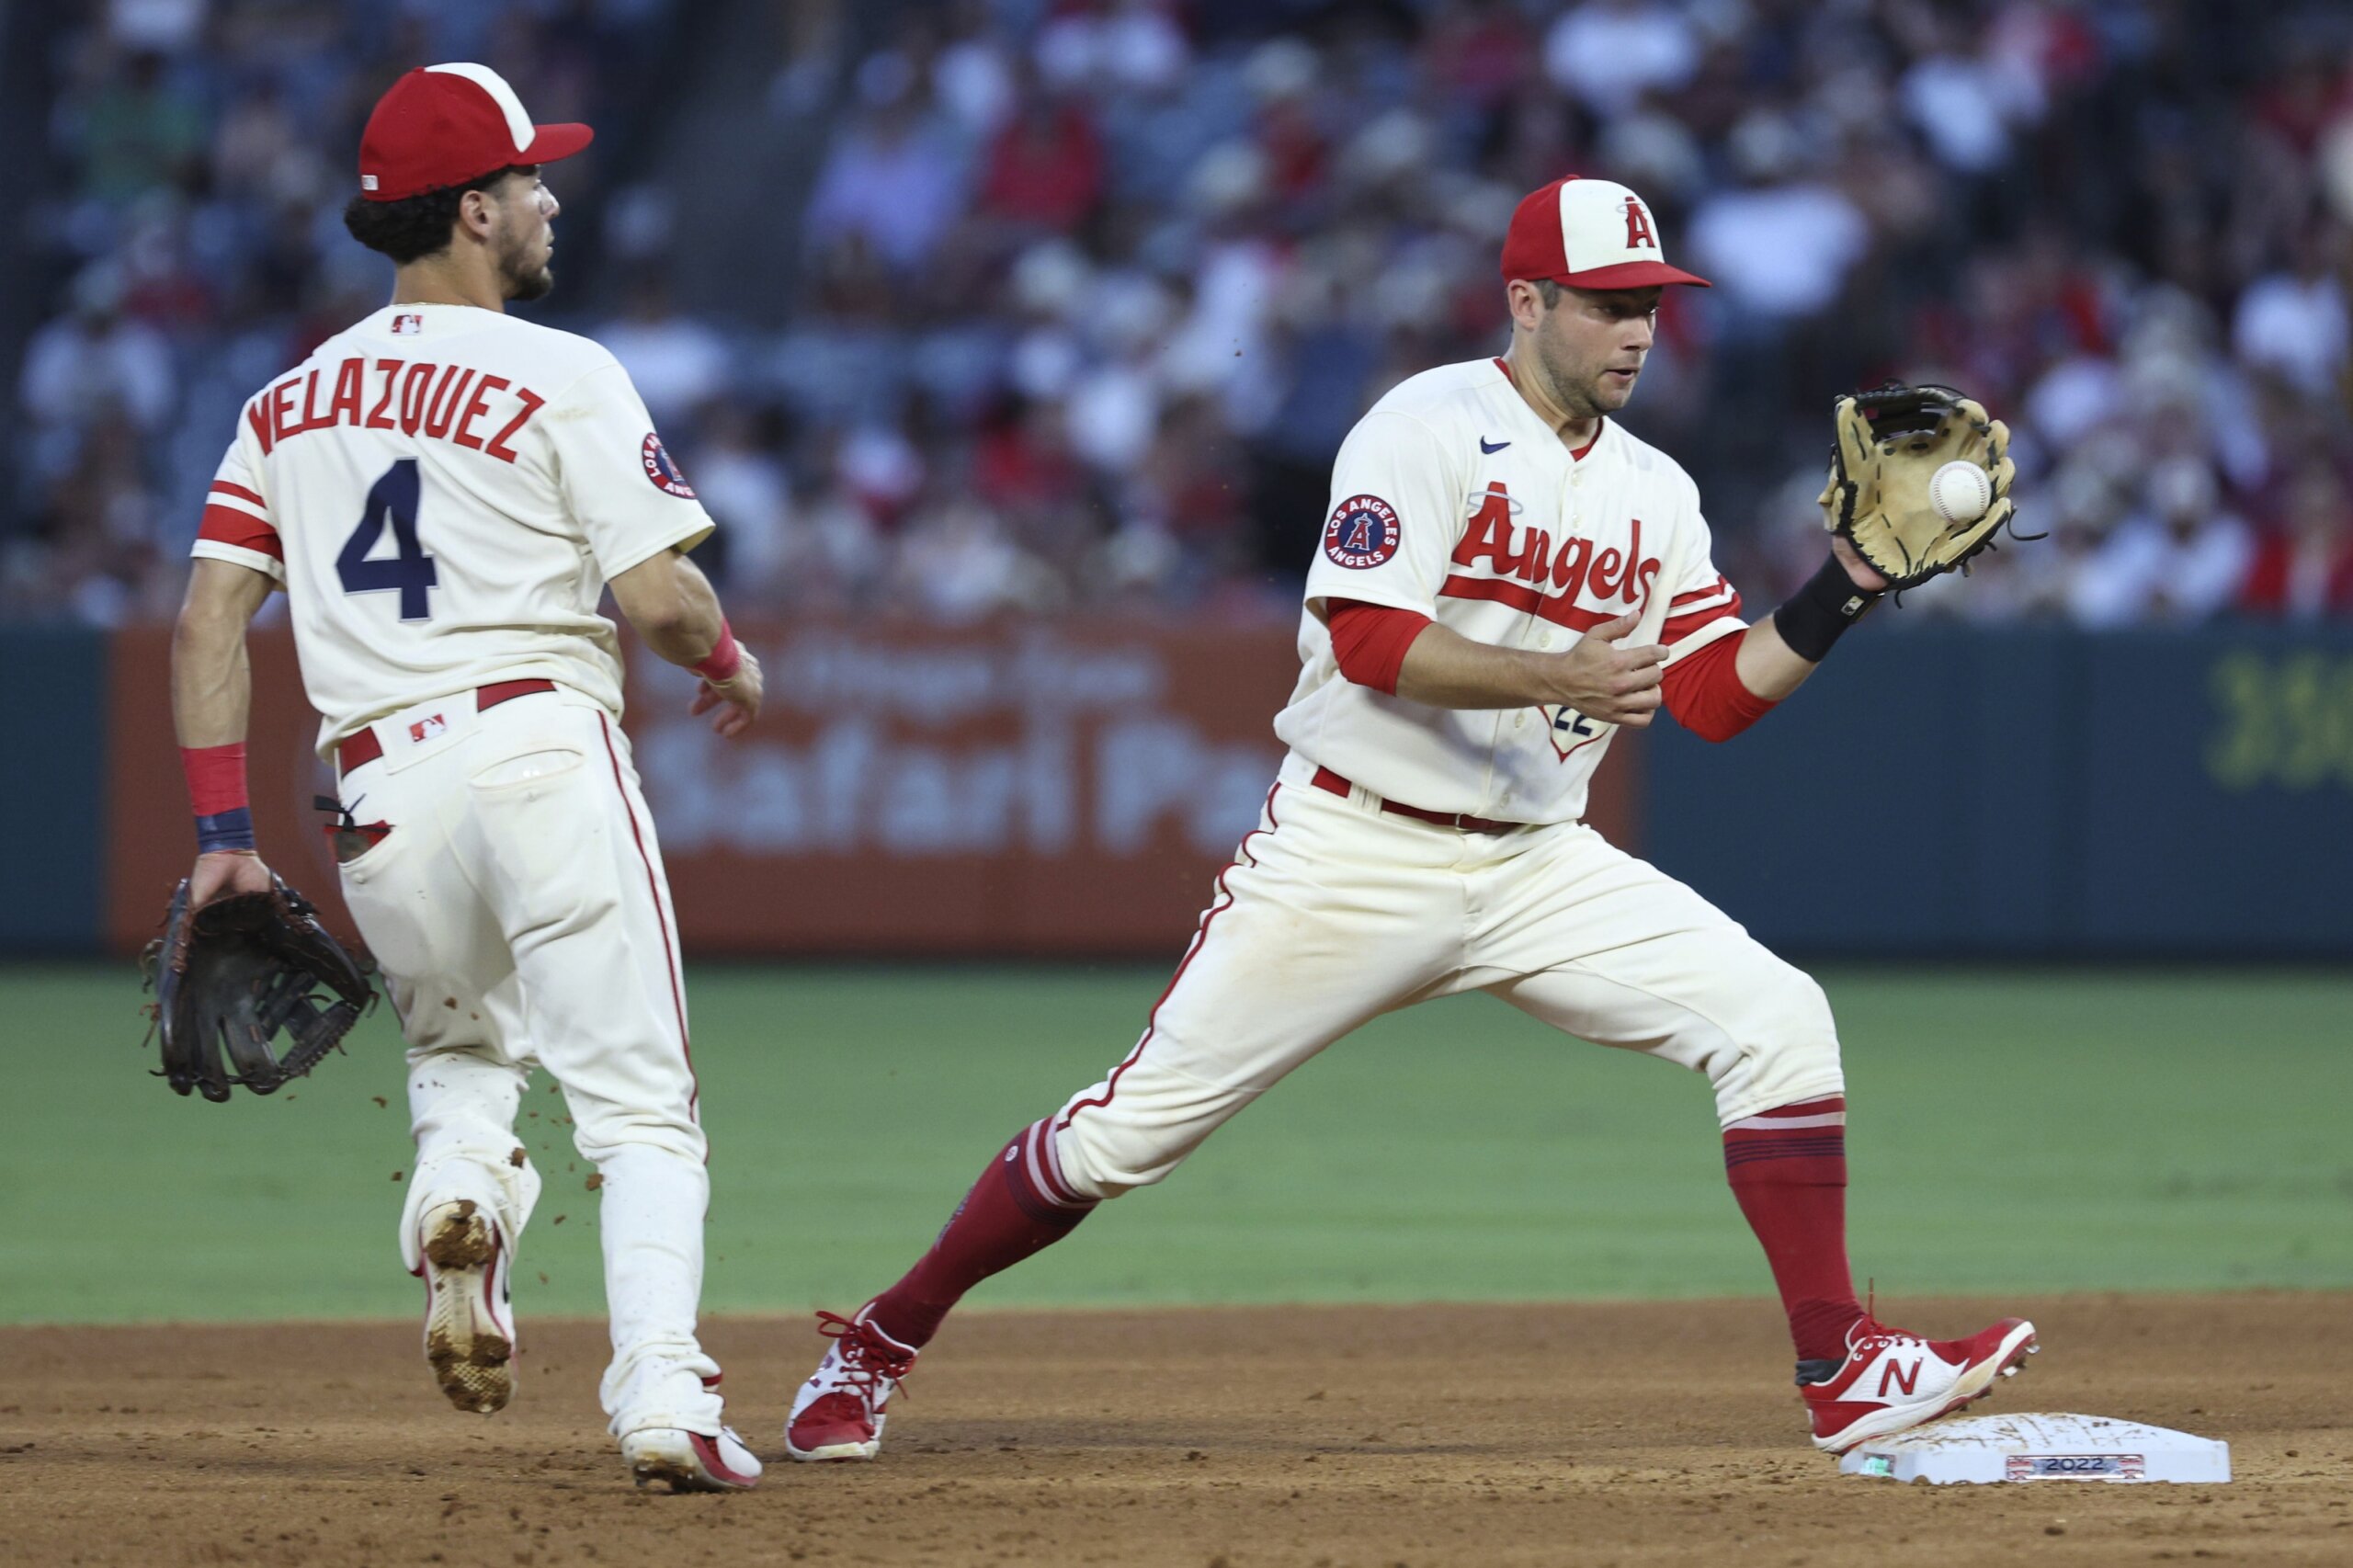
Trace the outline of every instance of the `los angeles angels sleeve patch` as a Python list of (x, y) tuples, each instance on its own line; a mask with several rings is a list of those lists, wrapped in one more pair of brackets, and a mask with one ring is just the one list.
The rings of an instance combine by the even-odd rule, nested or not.
[(641, 450), (642, 467), (649, 481), (658, 488), (674, 496), (696, 500), (696, 494), (674, 459), (667, 452), (657, 434), (650, 432), (644, 438)]
[(1400, 520), (1394, 508), (1381, 497), (1359, 494), (1340, 503), (1327, 522), (1324, 541), (1324, 554), (1336, 565), (1355, 570), (1380, 566), (1396, 555), (1400, 541)]

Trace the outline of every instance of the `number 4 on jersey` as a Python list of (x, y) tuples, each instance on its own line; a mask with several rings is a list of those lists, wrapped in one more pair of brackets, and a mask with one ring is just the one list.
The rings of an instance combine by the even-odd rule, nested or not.
[[(364, 503), (362, 517), (337, 556), (337, 574), (347, 595), (398, 589), (403, 621), (429, 619), (428, 591), (438, 583), (435, 558), (424, 553), (418, 541), (417, 522), (421, 487), (417, 460), (405, 458), (397, 461), (374, 483)], [(389, 559), (369, 559), (390, 521), (397, 554)]]

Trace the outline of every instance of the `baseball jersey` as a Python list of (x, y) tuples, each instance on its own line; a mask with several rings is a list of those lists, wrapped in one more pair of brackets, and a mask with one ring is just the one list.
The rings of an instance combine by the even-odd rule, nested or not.
[[(1499, 358), (1427, 370), (1392, 389), (1354, 427), (1335, 460), (1329, 517), (1305, 586), (1308, 602), (1338, 597), (1418, 612), (1470, 640), (1502, 647), (1563, 653), (1590, 628), (1632, 611), (1642, 618), (1625, 645), (1664, 644), (1672, 663), (1741, 628), (1739, 595), (1714, 567), (1696, 486), (1677, 462), (1607, 418), (1591, 445), (1575, 456), (1521, 398)], [(1542, 824), (1581, 816), (1590, 778), (1617, 728), (1561, 706), (1470, 710), (1428, 706), (1354, 683), (1342, 675), (1324, 623), (1311, 612), (1301, 622), (1302, 676), (1275, 728), (1295, 755), (1389, 799), (1430, 811)]]
[(305, 689), (323, 720), (319, 753), (375, 718), (414, 703), (500, 681), (544, 677), (587, 694), (620, 717), (623, 676), (615, 626), (597, 611), (606, 581), (666, 549), (697, 543), (714, 525), (663, 446), (626, 371), (592, 341), (487, 309), (409, 302), (387, 307), (322, 344), (308, 359), (250, 399), (211, 486), (193, 554), (263, 571), (287, 590)]

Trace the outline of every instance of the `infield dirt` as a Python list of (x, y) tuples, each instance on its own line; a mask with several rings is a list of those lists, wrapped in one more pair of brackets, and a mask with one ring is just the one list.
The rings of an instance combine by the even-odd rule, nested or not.
[[(441, 1400), (407, 1324), (0, 1330), (0, 1561), (12, 1564), (495, 1565), (636, 1564), (1180, 1564), (1188, 1567), (1728, 1563), (1815, 1568), (1923, 1564), (2353, 1562), (2353, 1294), (2312, 1292), (1881, 1302), (1890, 1318), (1935, 1334), (1971, 1331), (2005, 1309), (2035, 1316), (2045, 1350), (1978, 1411), (2075, 1410), (2127, 1416), (2228, 1439), (2238, 1480), (2218, 1487), (2059, 1483), (1940, 1489), (1843, 1477), (1807, 1444), (1775, 1312), (1766, 1302), (969, 1313), (947, 1329), (897, 1403), (883, 1458), (871, 1465), (771, 1465), (757, 1492), (723, 1497), (641, 1494), (629, 1487), (593, 1399), (605, 1346), (597, 1323), (525, 1321), (518, 1398), (496, 1417), (458, 1416)], [(727, 1366), (731, 1418), (757, 1452), (777, 1456), (783, 1408), (822, 1347), (808, 1320), (713, 1320), (706, 1341)]]

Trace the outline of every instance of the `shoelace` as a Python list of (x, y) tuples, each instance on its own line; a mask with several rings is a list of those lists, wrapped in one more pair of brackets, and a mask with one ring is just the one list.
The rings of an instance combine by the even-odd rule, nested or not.
[(818, 1313), (821, 1335), (834, 1341), (845, 1366), (841, 1381), (857, 1389), (870, 1405), (876, 1400), (878, 1381), (886, 1378), (896, 1383), (904, 1381), (915, 1360), (914, 1354), (899, 1351), (865, 1324), (822, 1309)]
[(1917, 1345), (1926, 1347), (1929, 1343), (1925, 1336), (1893, 1328), (1867, 1316), (1849, 1330), (1849, 1357), (1907, 1344)]
[(1849, 1358), (1863, 1351), (1874, 1351), (1908, 1342), (1919, 1344), (1925, 1347), (1930, 1343), (1923, 1336), (1891, 1328), (1877, 1320), (1875, 1314), (1875, 1276), (1868, 1280), (1864, 1316), (1848, 1333)]

